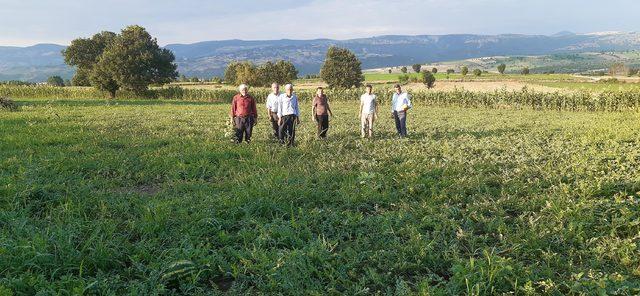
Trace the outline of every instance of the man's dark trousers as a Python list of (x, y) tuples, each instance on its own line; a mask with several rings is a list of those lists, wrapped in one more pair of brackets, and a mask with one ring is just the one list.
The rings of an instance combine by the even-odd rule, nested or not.
[(407, 136), (406, 117), (406, 111), (394, 111), (394, 114), (393, 112), (396, 127), (398, 135), (402, 137), (406, 137)]
[(255, 120), (253, 116), (242, 117), (237, 115), (234, 119), (235, 139), (236, 143), (241, 143), (244, 139), (248, 144), (251, 140), (252, 130)]
[(322, 138), (326, 138), (328, 129), (329, 129), (329, 116), (327, 115), (316, 115), (316, 119), (317, 127), (318, 131), (317, 132), (318, 137)]
[(278, 117), (276, 112), (274, 112), (270, 111), (270, 121), (272, 125), (273, 132), (273, 136), (275, 139), (279, 139), (279, 132)]
[(290, 146), (294, 145), (295, 137), (295, 125), (296, 115), (286, 115), (282, 117), (282, 123), (279, 127), (279, 138), (281, 143)]

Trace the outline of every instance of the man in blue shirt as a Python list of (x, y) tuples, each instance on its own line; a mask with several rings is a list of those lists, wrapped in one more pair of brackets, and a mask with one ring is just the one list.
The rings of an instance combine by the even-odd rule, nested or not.
[(402, 92), (402, 88), (399, 84), (395, 84), (395, 93), (393, 94), (391, 106), (392, 117), (394, 118), (397, 132), (400, 137), (407, 137), (406, 118), (407, 112), (412, 106), (410, 100), (410, 96), (406, 92)]
[(293, 88), (292, 84), (287, 84), (285, 87), (285, 93), (278, 97), (278, 106), (277, 110), (279, 129), (279, 139), (282, 144), (286, 143), (289, 146), (293, 146), (295, 138), (295, 126), (300, 123), (299, 115), (300, 115), (297, 96), (293, 92)]

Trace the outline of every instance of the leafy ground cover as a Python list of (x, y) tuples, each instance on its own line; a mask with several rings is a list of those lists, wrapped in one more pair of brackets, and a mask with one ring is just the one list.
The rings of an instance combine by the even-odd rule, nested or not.
[(0, 111), (0, 294), (30, 295), (35, 294), (266, 294), (491, 295), (502, 294), (637, 295), (640, 291), (640, 135), (640, 115), (636, 112), (571, 112), (445, 107), (417, 105), (409, 116), (409, 139), (395, 139), (391, 120), (386, 112), (381, 113), (374, 140), (360, 140), (356, 104), (336, 101), (328, 141), (316, 141), (306, 102), (296, 147), (288, 149), (268, 140), (268, 123), (261, 118), (251, 145), (231, 145), (226, 103), (150, 100), (45, 100), (18, 99), (18, 112)]

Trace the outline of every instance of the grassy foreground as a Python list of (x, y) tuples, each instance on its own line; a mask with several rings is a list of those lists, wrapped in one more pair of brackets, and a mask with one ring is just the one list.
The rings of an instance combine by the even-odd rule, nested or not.
[(602, 113), (448, 108), (417, 106), (409, 116), (410, 139), (396, 140), (386, 111), (377, 124), (378, 139), (359, 140), (355, 103), (334, 103), (335, 115), (328, 142), (315, 141), (306, 103), (297, 148), (286, 149), (267, 140), (268, 122), (260, 120), (252, 145), (231, 145), (225, 104), (168, 101), (22, 100), (21, 112), (0, 112), (0, 295), (99, 294), (278, 294), (483, 295), (594, 294), (637, 295), (640, 291), (640, 113)]

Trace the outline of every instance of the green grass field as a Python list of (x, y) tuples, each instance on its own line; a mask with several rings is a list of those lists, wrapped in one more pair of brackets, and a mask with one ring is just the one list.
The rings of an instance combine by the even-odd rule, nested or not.
[(260, 120), (251, 145), (230, 144), (226, 104), (168, 101), (22, 100), (20, 112), (0, 111), (0, 295), (49, 295), (98, 294), (102, 295), (205, 294), (409, 295), (595, 295), (638, 295), (640, 291), (640, 114), (636, 112), (602, 113), (448, 108), (416, 106), (409, 116), (410, 139), (394, 138), (392, 122), (385, 111), (376, 126), (377, 139), (359, 140), (355, 103), (336, 102), (329, 141), (317, 141), (305, 102), (297, 147), (287, 149), (268, 140), (268, 122)]

